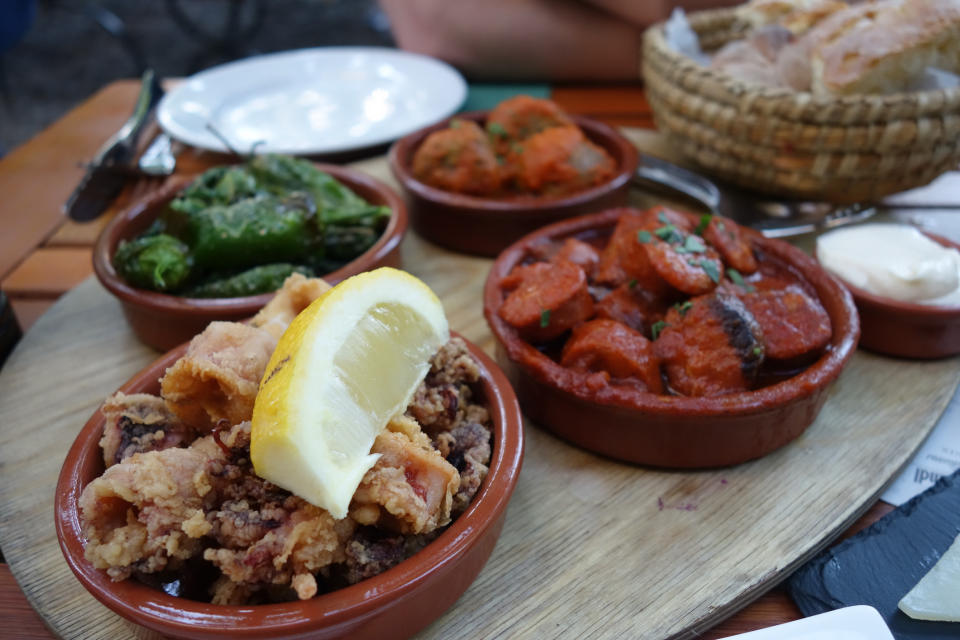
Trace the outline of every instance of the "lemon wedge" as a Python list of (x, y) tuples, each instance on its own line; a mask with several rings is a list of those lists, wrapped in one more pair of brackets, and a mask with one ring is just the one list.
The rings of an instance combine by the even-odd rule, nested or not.
[(898, 605), (901, 610), (912, 618), (920, 620), (937, 621), (960, 621), (960, 536), (958, 536), (947, 550), (927, 573), (900, 601)]
[(379, 458), (369, 452), (376, 437), (392, 417), (405, 410), (420, 381), (426, 376), (431, 356), (449, 339), (448, 324), (440, 301), (424, 283), (410, 274), (387, 267), (349, 278), (322, 295), (297, 316), (282, 335), (266, 369), (254, 404), (250, 451), (256, 474), (343, 519), (351, 499), (365, 473)]

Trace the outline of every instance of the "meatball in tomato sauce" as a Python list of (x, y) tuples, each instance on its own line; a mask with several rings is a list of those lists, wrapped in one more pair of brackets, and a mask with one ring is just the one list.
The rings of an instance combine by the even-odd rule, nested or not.
[(421, 182), (440, 189), (474, 195), (494, 195), (501, 187), (501, 168), (484, 131), (475, 122), (464, 120), (453, 120), (450, 127), (430, 134), (417, 150), (413, 158), (413, 174)]

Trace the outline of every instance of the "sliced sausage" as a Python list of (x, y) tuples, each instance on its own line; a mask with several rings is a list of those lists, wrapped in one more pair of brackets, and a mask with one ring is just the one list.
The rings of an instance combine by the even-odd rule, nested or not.
[(512, 289), (500, 307), (499, 315), (519, 332), (523, 338), (532, 342), (542, 342), (559, 336), (593, 315), (593, 300), (588, 290), (587, 279), (583, 269), (570, 262), (562, 261), (555, 263), (536, 263), (519, 267), (500, 283), (506, 289)]
[(601, 253), (597, 267), (594, 273), (594, 279), (597, 283), (615, 287), (625, 283), (629, 280), (621, 263), (621, 256), (637, 243), (637, 233), (645, 227), (646, 221), (639, 211), (628, 209), (624, 209), (607, 244)]
[(725, 217), (713, 215), (703, 231), (703, 237), (711, 246), (715, 248), (727, 265), (735, 269), (744, 275), (752, 274), (757, 270), (758, 265), (750, 244), (741, 231), (739, 225)]
[(564, 347), (561, 358), (562, 366), (581, 371), (606, 373), (611, 380), (636, 386), (660, 394), (663, 390), (658, 364), (651, 344), (642, 334), (616, 321), (605, 319), (595, 319), (576, 327)]
[(591, 275), (599, 260), (599, 252), (591, 245), (576, 238), (567, 238), (556, 253), (550, 258), (550, 262), (569, 261), (583, 268), (588, 277)]
[(739, 299), (731, 295), (713, 294), (694, 298), (671, 309), (666, 316), (665, 323), (654, 343), (654, 351), (663, 366), (670, 389), (676, 393), (688, 396), (714, 396), (750, 389), (756, 379), (763, 360), (763, 334), (758, 324)]
[(595, 304), (595, 315), (599, 318), (604, 318), (617, 321), (641, 333), (648, 333), (650, 326), (663, 318), (664, 312), (660, 305), (644, 291), (628, 283), (620, 286), (609, 293)]
[(807, 294), (799, 285), (793, 284), (779, 290), (754, 291), (740, 296), (744, 304), (760, 325), (764, 336), (766, 357), (786, 361), (805, 361), (815, 359), (829, 343), (832, 333), (830, 317), (818, 300)]

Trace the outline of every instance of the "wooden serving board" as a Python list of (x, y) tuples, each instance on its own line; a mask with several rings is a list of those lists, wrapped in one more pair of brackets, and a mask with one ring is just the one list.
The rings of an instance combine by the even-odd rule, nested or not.
[[(893, 360), (858, 351), (834, 387), (818, 420), (795, 442), (763, 459), (731, 468), (699, 472), (653, 470), (607, 460), (572, 447), (531, 424), (526, 425), (527, 446), (523, 472), (509, 508), (504, 532), (486, 568), (455, 606), (420, 635), (425, 638), (692, 638), (769, 589), (851, 524), (870, 505), (928, 434), (960, 382), (960, 358), (925, 363)], [(69, 638), (156, 637), (148, 631), (126, 622), (95, 601), (72, 575), (58, 549), (53, 522), (53, 493), (60, 466), (75, 435), (104, 398), (159, 354), (138, 343), (126, 325), (117, 302), (91, 278), (61, 299), (29, 332), (0, 373), (0, 545), (14, 574), (34, 607), (57, 634)], [(403, 246), (405, 268), (426, 281), (443, 300), (452, 327), (492, 354), (493, 340), (481, 315), (481, 291), (491, 260), (450, 253), (409, 234)], [(360, 168), (389, 181), (385, 163), (380, 159), (358, 164)]]

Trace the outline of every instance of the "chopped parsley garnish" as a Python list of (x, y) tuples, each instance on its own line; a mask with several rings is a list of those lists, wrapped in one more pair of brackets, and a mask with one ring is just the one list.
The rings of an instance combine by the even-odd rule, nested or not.
[(706, 229), (709, 225), (713, 217), (713, 214), (702, 214), (698, 224), (694, 231), (698, 235), (702, 235)]
[(748, 293), (754, 291), (754, 287), (750, 285), (745, 282), (742, 276), (736, 269), (732, 268), (727, 268), (727, 274), (731, 281), (736, 285), (745, 289)]
[(657, 219), (663, 224), (670, 224), (669, 220), (666, 214), (663, 210), (658, 213)]
[(670, 223), (666, 225), (658, 228), (654, 232), (660, 239), (665, 239), (673, 233), (676, 232), (676, 227)]
[(524, 150), (522, 146), (516, 143), (512, 143), (514, 144), (511, 144), (511, 151), (517, 154), (522, 154)]
[(705, 252), (706, 248), (701, 239), (697, 236), (693, 235), (688, 235), (683, 246), (686, 252), (697, 253)]
[(654, 234), (661, 239), (669, 243), (679, 242), (682, 240), (682, 236), (673, 224), (667, 224), (666, 226), (660, 227), (654, 231)]
[(643, 244), (649, 244), (652, 240), (652, 236), (650, 232), (645, 230), (641, 230), (637, 232), (637, 241)]
[(540, 328), (544, 328), (548, 327), (550, 320), (550, 315), (551, 313), (549, 309), (542, 309), (540, 316), (540, 320), (539, 324)]
[(681, 316), (681, 317), (685, 315), (693, 305), (691, 301), (688, 300), (681, 303), (678, 303), (672, 306)]
[(489, 133), (494, 136), (502, 137), (506, 137), (507, 133), (503, 126), (499, 123), (495, 122), (491, 122), (487, 124), (487, 129)]
[(763, 354), (763, 350), (761, 346), (758, 345), (753, 348), (753, 355), (757, 356), (761, 356)]
[(632, 289), (636, 287), (638, 283), (637, 278), (636, 280), (635, 278), (630, 280), (628, 284), (628, 288)]
[(651, 327), (651, 331), (652, 339), (655, 340), (659, 337), (660, 333), (668, 326), (667, 323), (661, 320), (654, 323)]
[(702, 259), (698, 261), (700, 266), (714, 283), (718, 283), (720, 276), (719, 270), (715, 262), (708, 259)]

